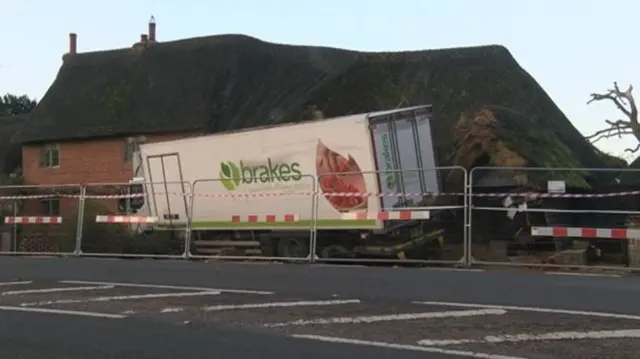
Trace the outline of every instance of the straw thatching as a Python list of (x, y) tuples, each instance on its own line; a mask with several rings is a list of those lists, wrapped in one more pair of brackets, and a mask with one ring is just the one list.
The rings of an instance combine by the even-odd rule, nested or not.
[[(579, 158), (554, 132), (541, 127), (533, 119), (509, 109), (497, 107), (486, 107), (475, 113), (461, 115), (455, 127), (456, 137), (458, 141), (453, 162), (466, 168), (471, 168), (479, 166), (500, 167), (579, 168), (584, 167)], [(515, 169), (509, 172), (518, 185), (524, 186), (532, 184), (541, 184), (545, 180), (554, 178), (564, 180), (572, 187), (588, 187), (585, 171), (535, 171)]]
[[(240, 35), (222, 35), (162, 43), (153, 43), (148, 46), (67, 56), (54, 83), (31, 115), (37, 124), (22, 139), (27, 142), (43, 142), (96, 137), (147, 134), (159, 132), (196, 131), (212, 132), (289, 122), (309, 120), (308, 109), (313, 106), (327, 117), (414, 105), (434, 104), (434, 137), (439, 165), (459, 164), (468, 168), (480, 165), (497, 165), (603, 167), (608, 166), (535, 81), (517, 63), (507, 49), (501, 46), (488, 46), (394, 53), (366, 53), (318, 47), (279, 45)], [(602, 176), (577, 172), (569, 174), (555, 174), (579, 186), (607, 179)], [(520, 182), (541, 181), (551, 175), (542, 173), (536, 176), (517, 174)]]

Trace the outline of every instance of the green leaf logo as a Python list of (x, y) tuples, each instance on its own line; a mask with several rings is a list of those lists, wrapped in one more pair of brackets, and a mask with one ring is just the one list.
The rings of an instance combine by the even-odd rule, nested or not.
[(386, 179), (387, 189), (395, 189), (396, 185), (395, 176), (395, 174), (388, 174)]
[(220, 162), (220, 170), (219, 175), (221, 184), (228, 190), (231, 191), (235, 190), (241, 181), (241, 176), (240, 171), (237, 165), (230, 161)]

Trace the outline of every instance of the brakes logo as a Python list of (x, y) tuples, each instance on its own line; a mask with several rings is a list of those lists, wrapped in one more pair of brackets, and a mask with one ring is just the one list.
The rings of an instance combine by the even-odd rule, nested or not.
[(271, 158), (267, 158), (266, 163), (252, 166), (248, 166), (242, 161), (237, 162), (229, 161), (224, 161), (220, 163), (220, 170), (219, 175), (221, 184), (229, 191), (236, 190), (240, 185), (263, 184), (281, 182), (298, 182), (302, 177), (300, 170), (300, 166), (299, 162), (285, 163), (272, 162)]

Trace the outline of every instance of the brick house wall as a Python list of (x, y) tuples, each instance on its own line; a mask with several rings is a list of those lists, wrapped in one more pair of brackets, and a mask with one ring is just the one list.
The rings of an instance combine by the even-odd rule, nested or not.
[[(41, 191), (54, 191), (62, 189), (61, 185), (74, 184), (84, 185), (88, 183), (122, 183), (122, 186), (114, 186), (114, 189), (120, 188), (125, 189), (125, 184), (133, 177), (133, 163), (125, 160), (126, 144), (126, 137), (108, 138), (61, 142), (53, 144), (23, 145), (22, 154), (22, 165), (24, 181), (29, 185), (41, 185), (45, 187)], [(26, 216), (49, 215), (63, 215), (63, 221), (77, 211), (79, 200), (62, 198), (51, 203), (37, 199), (25, 201), (19, 215)], [(42, 148), (47, 145), (57, 145), (59, 152), (59, 166), (53, 167), (41, 167), (40, 162)], [(183, 138), (198, 135), (197, 133), (148, 134), (146, 142), (156, 142)], [(118, 213), (117, 200), (95, 200), (107, 208), (110, 213)]]
[[(56, 143), (59, 149), (60, 165), (52, 168), (41, 168), (40, 163), (40, 156), (43, 145), (24, 145), (22, 152), (22, 164), (23, 176), (27, 184), (51, 185), (70, 184), (84, 184), (92, 182), (125, 182), (131, 179), (133, 172), (132, 164), (125, 161), (126, 137), (97, 139), (78, 141), (73, 141)], [(196, 135), (183, 133), (177, 134), (159, 134), (147, 136), (147, 142), (155, 142), (177, 139)]]

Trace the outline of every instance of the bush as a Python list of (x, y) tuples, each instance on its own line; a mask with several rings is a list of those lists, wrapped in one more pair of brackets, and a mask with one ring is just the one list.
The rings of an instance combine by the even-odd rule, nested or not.
[(109, 210), (105, 205), (95, 201), (87, 200), (85, 203), (82, 237), (82, 249), (83, 253), (143, 254), (159, 255), (168, 254), (179, 255), (183, 253), (184, 247), (184, 239), (181, 238), (176, 231), (163, 231), (148, 233), (136, 233), (134, 228), (129, 225), (124, 225), (96, 223), (94, 218), (98, 215), (121, 215)]

